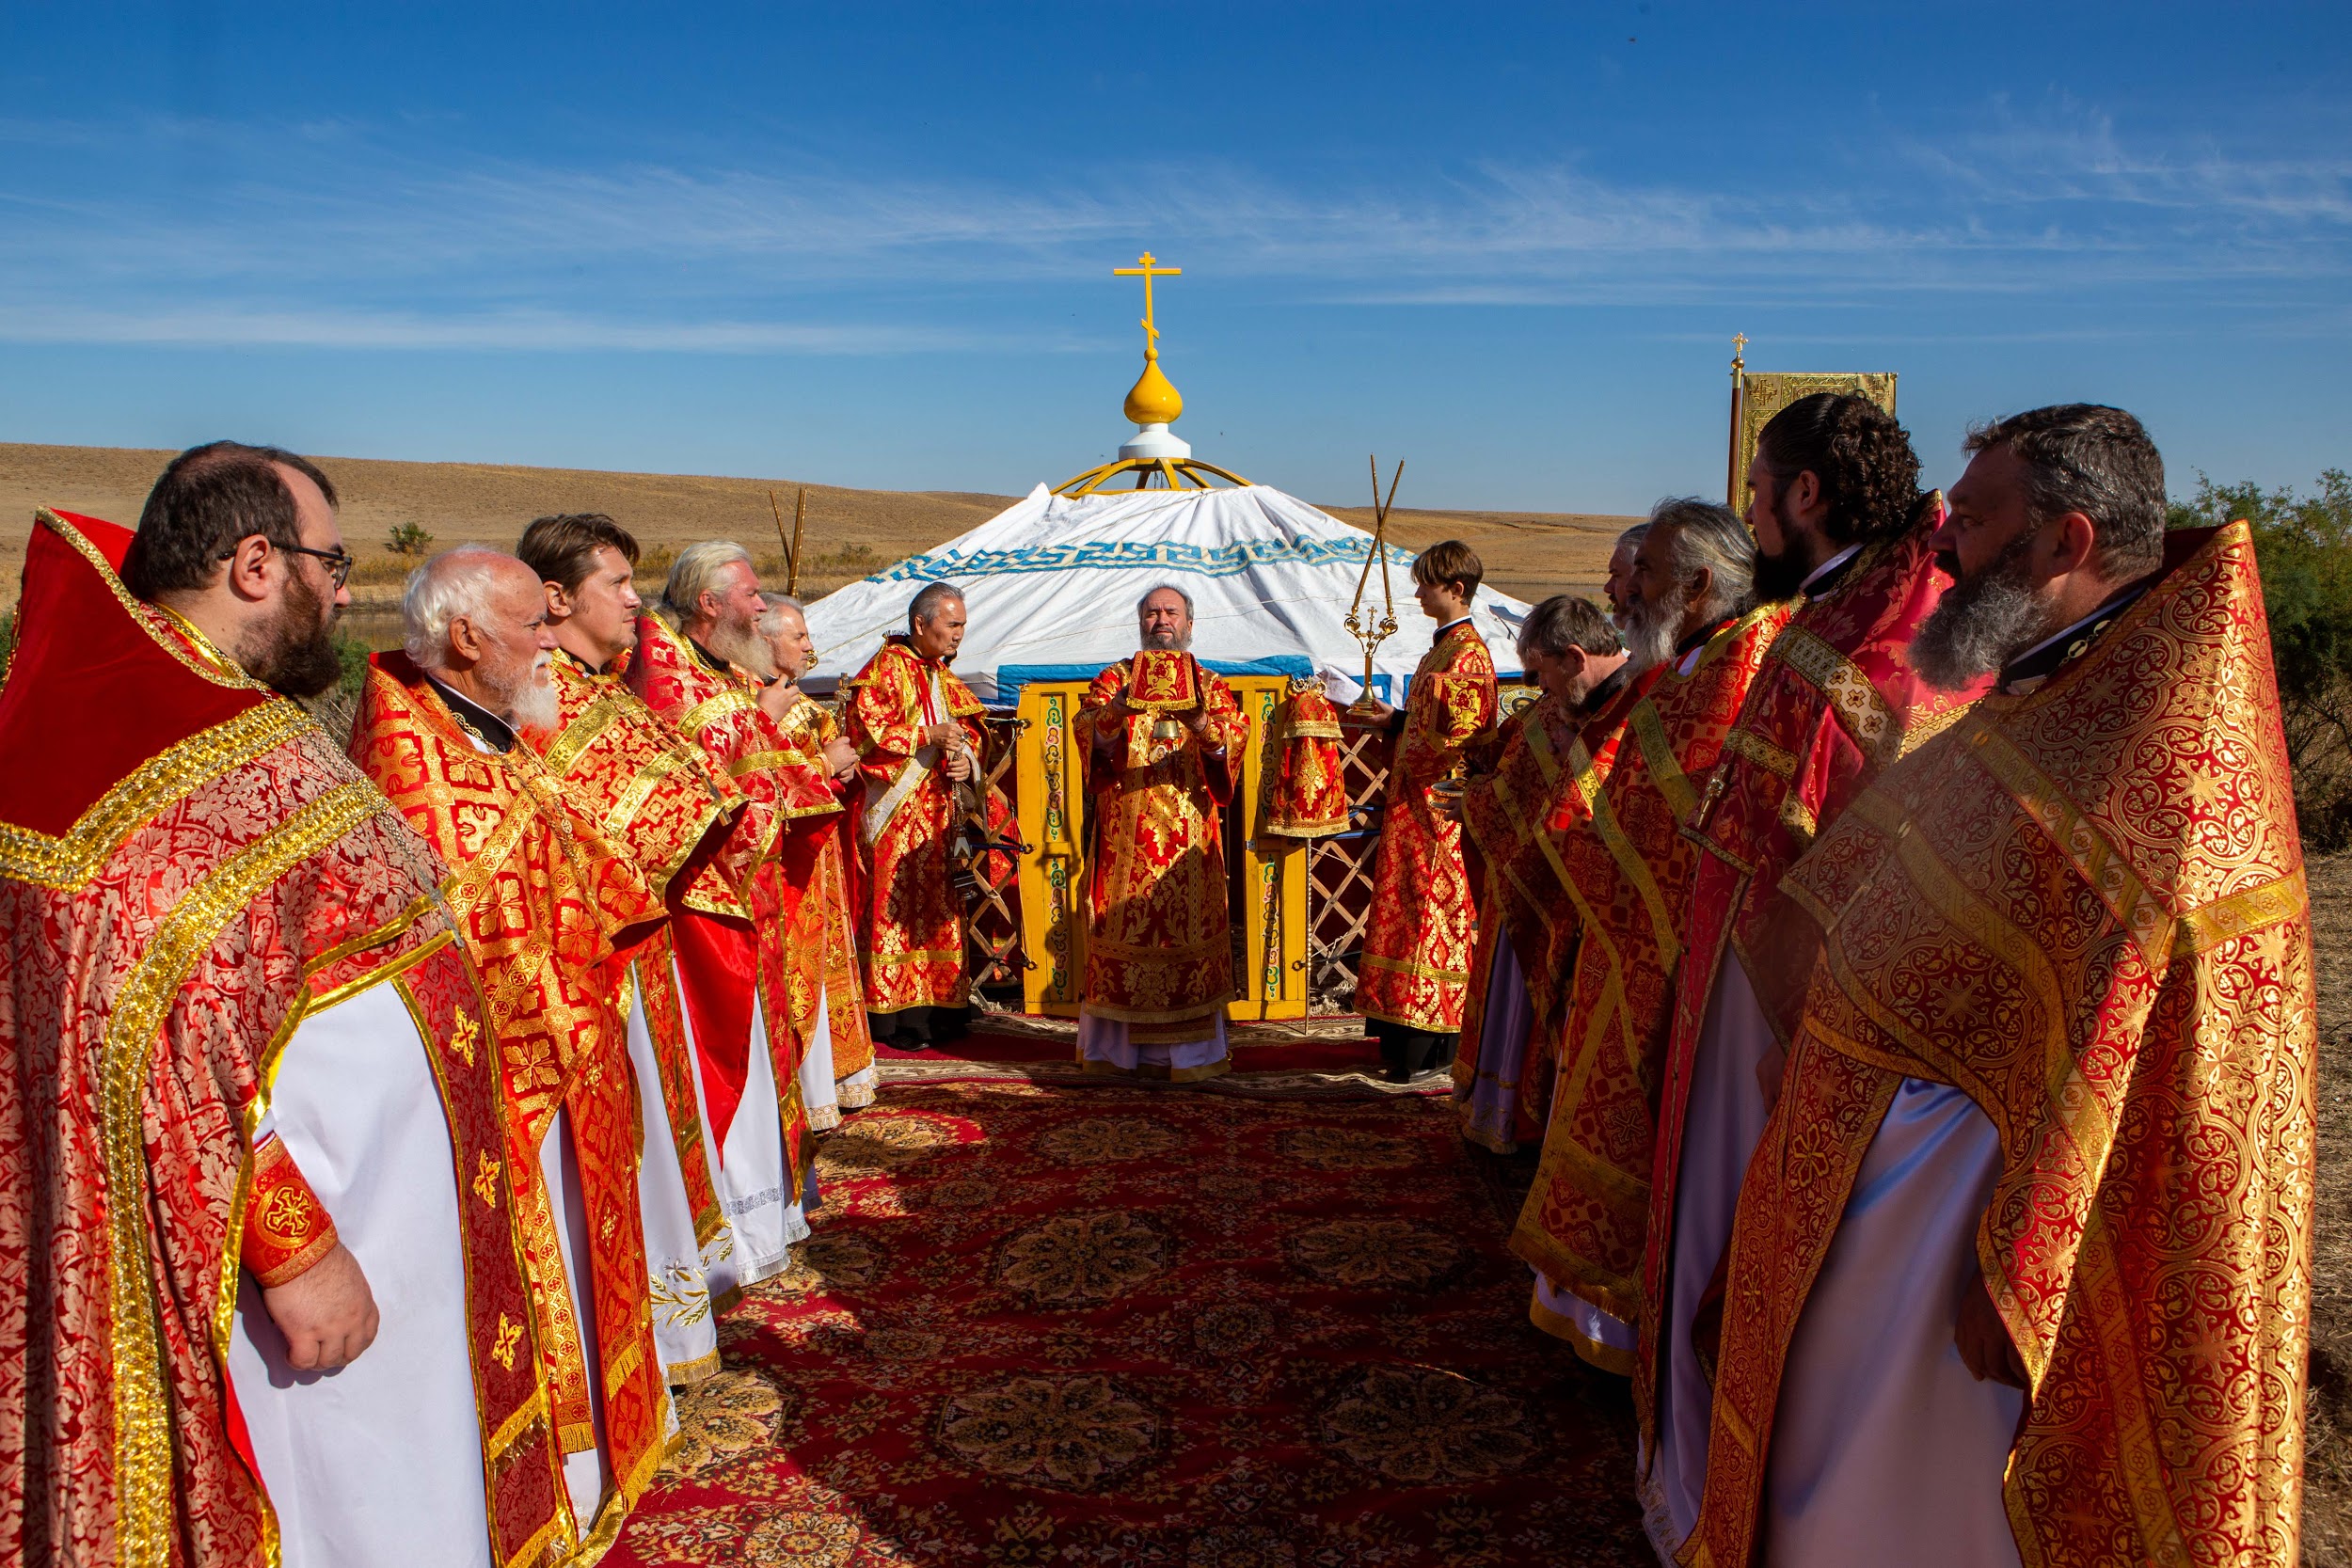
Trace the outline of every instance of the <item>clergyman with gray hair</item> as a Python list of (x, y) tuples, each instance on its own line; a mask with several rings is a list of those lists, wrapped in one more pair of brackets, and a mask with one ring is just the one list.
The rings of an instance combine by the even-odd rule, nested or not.
[(1165, 582), (1148, 590), (1137, 603), (1138, 653), (1101, 670), (1081, 700), (1073, 736), (1085, 751), (1089, 829), (1092, 841), (1086, 900), (1089, 932), (1078, 1027), (1078, 1053), (1087, 1069), (1178, 1084), (1207, 1079), (1230, 1070), (1225, 1007), (1235, 996), (1222, 818), (1238, 781), (1250, 730), (1230, 685), (1191, 657), (1193, 600), (1185, 589)]
[[(626, 1040), (618, 1029), (579, 1026), (611, 993), (611, 932), (659, 926), (664, 909), (632, 857), (607, 842), (561, 793), (517, 731), (550, 727), (556, 717), (550, 661), (557, 645), (539, 573), (513, 556), (469, 545), (430, 559), (411, 574), (404, 596), (405, 649), (374, 656), (350, 738), (352, 759), (453, 873), (444, 889), (456, 932), (483, 980), (479, 1040), (501, 1061), (506, 1145), (534, 1151), (507, 1166), (516, 1210), (544, 1215), (554, 1244), (524, 1253), (534, 1296), (596, 1305), (580, 1324), (580, 1354), (604, 1398), (605, 1418), (560, 1461), (574, 1520), (626, 1513), (631, 1500), (607, 1479), (644, 1473), (668, 1442), (660, 1413), (667, 1409), (641, 1224), (636, 1163), (610, 1151), (634, 1148), (641, 1123)], [(593, 1215), (623, 1215), (625, 1226), (607, 1226), (589, 1245)], [(556, 1063), (565, 1064), (564, 1093), (548, 1103)], [(545, 1076), (517, 1067), (545, 1062)]]
[(1470, 769), (1458, 808), (1467, 844), (1474, 846), (1486, 880), (1473, 891), (1479, 927), (1470, 972), (1470, 995), (1452, 1074), (1466, 1139), (1500, 1153), (1512, 1153), (1538, 1126), (1522, 1107), (1521, 1085), (1551, 1063), (1550, 1041), (1535, 1022), (1550, 1015), (1553, 985), (1566, 974), (1576, 935), (1574, 911), (1534, 909), (1519, 889), (1546, 886), (1548, 817), (1529, 816), (1522, 801), (1546, 799), (1563, 759), (1611, 750), (1596, 727), (1621, 721), (1596, 719), (1626, 687), (1627, 654), (1609, 612), (1590, 598), (1562, 594), (1534, 606), (1517, 637), (1520, 662), (1540, 689), (1536, 700), (1501, 721), (1495, 737), (1471, 752)]
[[(789, 1264), (789, 1245), (809, 1234), (803, 1198), (805, 1172), (794, 1166), (787, 1150), (813, 1148), (806, 1130), (837, 1123), (838, 1102), (826, 1036), (803, 1036), (787, 1010), (766, 1007), (787, 962), (781, 923), (771, 916), (796, 895), (787, 867), (804, 867), (813, 836), (838, 823), (841, 804), (821, 769), (787, 751), (755, 695), (775, 673), (771, 651), (757, 626), (767, 610), (751, 553), (735, 541), (712, 540), (690, 546), (675, 559), (654, 613), (643, 616), (625, 683), (658, 715), (681, 731), (747, 799), (745, 845), (730, 847), (673, 921), (697, 1063), (713, 1078), (742, 1088), (731, 1117), (712, 1110), (709, 1134), (715, 1192), (736, 1235), (736, 1253), (708, 1271), (713, 1292), (768, 1278)], [(797, 1097), (778, 1092), (787, 1083), (798, 1083)]]
[[(955, 883), (958, 869), (986, 879), (1003, 869), (993, 855), (964, 868), (950, 862), (962, 815), (958, 791), (977, 780), (985, 737), (982, 704), (949, 668), (964, 635), (967, 614), (963, 594), (951, 584), (934, 581), (921, 587), (908, 605), (908, 632), (889, 637), (850, 683), (844, 715), (848, 738), (858, 753), (862, 790), (854, 801), (863, 893), (857, 921), (866, 1006), (876, 1042), (915, 1051), (959, 1039), (968, 1032), (969, 991), (964, 896)], [(999, 815), (1001, 797), (987, 792), (991, 818)]]
[(1633, 1370), (1636, 1303), (1641, 1300), (1659, 1080), (1654, 1059), (1668, 1028), (1694, 847), (1682, 829), (1693, 814), (1764, 655), (1789, 613), (1787, 605), (1755, 606), (1756, 548), (1744, 526), (1726, 507), (1692, 498), (1660, 501), (1637, 547), (1624, 631), (1629, 686), (1605, 722), (1582, 738), (1587, 758), (1612, 757), (1596, 800), (1585, 794), (1598, 767), (1562, 768), (1536, 818), (1569, 824), (1552, 836), (1565, 892), (1540, 919), (1581, 922), (1572, 939), (1552, 925), (1547, 951), (1575, 956), (1558, 994), (1557, 1063), (1542, 1075), (1560, 1088), (1549, 1110), (1544, 1158), (1511, 1240), (1515, 1250), (1537, 1270), (1533, 1319), (1601, 1367)]

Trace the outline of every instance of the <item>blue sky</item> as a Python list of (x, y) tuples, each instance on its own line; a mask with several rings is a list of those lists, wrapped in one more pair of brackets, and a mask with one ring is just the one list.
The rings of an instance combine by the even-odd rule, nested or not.
[(1020, 490), (1101, 461), (1126, 433), (1117, 404), (1139, 366), (1138, 291), (1109, 272), (1147, 247), (1185, 273), (1161, 287), (1165, 356), (1197, 453), (1317, 500), (1359, 499), (1367, 451), (1408, 459), (1402, 503), (1616, 512), (1721, 484), (1729, 338), (1744, 330), (1757, 370), (1890, 369), (1931, 477), (1948, 481), (1969, 420), (2063, 398), (2122, 403), (2150, 421), (2181, 490), (2195, 475), (2302, 484), (2352, 451), (2352, 7), (2031, 5), (1086, 6), (122, 8), (0, 5), (0, 439), (174, 447), (225, 434), (325, 453), (775, 476), (887, 487)]

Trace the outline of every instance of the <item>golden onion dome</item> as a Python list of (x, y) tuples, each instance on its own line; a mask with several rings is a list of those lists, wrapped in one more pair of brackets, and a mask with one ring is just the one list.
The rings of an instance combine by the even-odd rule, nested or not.
[(1156, 350), (1147, 348), (1145, 369), (1125, 399), (1124, 413), (1127, 419), (1139, 426), (1171, 423), (1181, 416), (1183, 404), (1182, 395), (1158, 367)]

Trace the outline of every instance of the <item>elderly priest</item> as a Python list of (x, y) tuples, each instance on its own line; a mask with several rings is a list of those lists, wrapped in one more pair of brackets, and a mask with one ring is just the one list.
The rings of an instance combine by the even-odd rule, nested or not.
[(1075, 732), (1085, 755), (1090, 836), (1088, 944), (1077, 1053), (1089, 1069), (1182, 1082), (1209, 1078), (1229, 1070), (1225, 1009), (1234, 993), (1221, 813), (1232, 797), (1248, 729), (1229, 686), (1192, 658), (1193, 603), (1184, 589), (1161, 584), (1137, 603), (1141, 650), (1098, 673), (1082, 701)]
[(445, 893), (490, 1006), (483, 1043), (500, 1061), (516, 1227), (531, 1281), (543, 1375), (564, 1466), (574, 1544), (592, 1552), (610, 1543), (663, 1456), (672, 1415), (651, 1327), (648, 1277), (637, 1195), (640, 1123), (613, 960), (665, 913), (636, 864), (570, 806), (561, 784), (516, 732), (549, 727), (557, 715), (544, 591), (538, 575), (513, 557), (472, 545), (436, 557), (411, 574), (405, 594), (405, 649), (373, 656), (349, 746), (355, 761), (453, 869)]

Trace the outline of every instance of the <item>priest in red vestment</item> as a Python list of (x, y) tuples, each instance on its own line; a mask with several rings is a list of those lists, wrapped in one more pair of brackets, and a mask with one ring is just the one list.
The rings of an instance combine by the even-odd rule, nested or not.
[(2310, 914), (2260, 581), (2247, 525), (2167, 533), (2163, 463), (2137, 420), (2119, 409), (2075, 404), (2034, 410), (1978, 430), (1936, 549), (1959, 579), (1912, 640), (1914, 668), (1945, 691), (1996, 682), (1963, 719), (1887, 769), (1781, 880), (1763, 1004), (1791, 1026), (1778, 1095), (1745, 1178), (1730, 1247), (1705, 1498), (1684, 1561), (1922, 1564), (2296, 1563), (2312, 1259), (2314, 1006)]
[(516, 1227), (532, 1284), (543, 1372), (574, 1516), (576, 1550), (600, 1555), (662, 1460), (673, 1418), (652, 1328), (637, 1188), (641, 1124), (613, 959), (664, 912), (630, 857), (610, 846), (517, 733), (549, 726), (557, 715), (544, 590), (536, 574), (511, 556), (470, 545), (434, 558), (412, 573), (404, 595), (405, 649), (373, 656), (349, 746), (355, 761), (453, 870), (445, 895), (485, 986), (489, 1044), (500, 1060)]
[(1390, 1081), (1401, 1083), (1451, 1063), (1461, 1029), (1476, 929), (1457, 815), (1451, 809), (1468, 745), (1497, 722), (1497, 680), (1491, 656), (1469, 616), (1484, 566), (1467, 545), (1452, 539), (1432, 546), (1414, 560), (1412, 574), (1417, 600), (1438, 627), (1411, 681), (1402, 711), (1375, 703), (1368, 720), (1397, 736), (1381, 816), (1381, 834), (1354, 1006), (1380, 1045)]
[(1765, 1117), (1757, 1069), (1778, 1042), (1756, 999), (1756, 950), (1780, 876), (1888, 764), (1959, 717), (1977, 692), (1936, 692), (1912, 671), (1905, 650), (1946, 585), (1930, 545), (1942, 515), (1939, 499), (1917, 494), (1918, 463), (1901, 425), (1867, 397), (1823, 392), (1790, 404), (1763, 427), (1749, 475), (1748, 522), (1759, 544), (1759, 593), (1796, 605), (1789, 622), (1772, 643), (1689, 828), (1697, 840), (1669, 1041), (1664, 1055), (1644, 1278), (1645, 1352), (1637, 1357), (1633, 1386), (1648, 1456), (1642, 1482), (1655, 1545), (1671, 1555), (1695, 1521), (1704, 1475), (1710, 1385), (1691, 1328), (1711, 1297), (1740, 1181)]
[(845, 713), (849, 738), (859, 753), (863, 789), (858, 834), (862, 898), (859, 929), (867, 1013), (876, 1039), (904, 1050), (961, 1038), (969, 1024), (964, 900), (951, 881), (950, 847), (958, 816), (958, 787), (976, 780), (986, 736), (977, 721), (983, 705), (949, 668), (967, 624), (964, 601), (949, 584), (930, 583), (910, 603), (908, 634), (889, 638), (853, 679)]
[(1708, 784), (1740, 705), (1788, 608), (1754, 602), (1755, 548), (1743, 525), (1725, 508), (1693, 499), (1661, 502), (1638, 549), (1626, 635), (1633, 668), (1656, 675), (1628, 714), (1613, 765), (1584, 816), (1552, 840), (1550, 895), (1573, 907), (1582, 927), (1556, 1034), (1554, 1083), (1537, 1176), (1510, 1243), (1538, 1273), (1533, 1320), (1604, 1369), (1629, 1373), (1634, 1350), (1658, 1080), (1694, 847), (1681, 830)]
[(790, 1012), (787, 934), (793, 887), (781, 871), (796, 836), (827, 831), (843, 809), (823, 776), (790, 748), (755, 700), (771, 660), (756, 626), (765, 608), (749, 551), (732, 541), (707, 541), (682, 550), (665, 581), (659, 614), (641, 617), (626, 682), (660, 717), (693, 741), (749, 802), (723, 857), (691, 881), (671, 927), (719, 1196), (734, 1233), (736, 1252), (709, 1276), (717, 1295), (771, 1277), (789, 1266), (789, 1245), (807, 1236), (810, 1109), (834, 1103), (834, 1084), (806, 1060)]
[[(873, 1104), (879, 1075), (856, 958), (853, 891), (855, 814), (845, 810), (812, 832), (788, 839), (784, 873), (799, 896), (787, 948), (795, 981), (794, 1022), (822, 1070), (830, 1072), (835, 1100), (834, 1115)], [(767, 610), (759, 625), (778, 673), (760, 694), (759, 703), (791, 750), (813, 772), (825, 778), (846, 807), (859, 794), (856, 754), (833, 711), (803, 689), (800, 683), (815, 667), (818, 655), (800, 602), (787, 594), (763, 594)]]
[[(1546, 883), (1538, 835), (1562, 832), (1608, 772), (1578, 733), (1628, 685), (1628, 656), (1616, 628), (1600, 607), (1580, 596), (1556, 595), (1534, 605), (1518, 637), (1518, 653), (1541, 695), (1502, 723), (1490, 744), (1491, 756), (1474, 759), (1462, 803), (1466, 860), (1477, 890), (1478, 934), (1459, 1048), (1453, 1067), (1454, 1097), (1462, 1113), (1464, 1137), (1499, 1153), (1514, 1152), (1521, 1136), (1540, 1135), (1540, 1123), (1523, 1121), (1521, 1088), (1532, 1042), (1552, 1015), (1573, 949), (1555, 959), (1550, 949), (1556, 929), (1573, 942), (1576, 921), (1572, 907), (1528, 897), (1518, 883), (1540, 890)], [(1613, 760), (1613, 733), (1598, 741), (1603, 757)]]
[[(618, 672), (636, 647), (640, 602), (632, 582), (640, 547), (630, 534), (604, 514), (540, 517), (525, 529), (516, 555), (541, 578), (555, 651), (550, 672), (556, 699), (555, 723), (522, 731), (575, 810), (589, 817), (607, 843), (625, 851), (675, 919), (691, 887), (730, 853), (729, 838), (743, 812), (743, 799), (701, 751), (626, 688)], [(736, 1241), (717, 1198), (669, 925), (641, 927), (644, 934), (620, 956), (628, 1054), (639, 1090), (643, 1154), (638, 1180), (656, 1341), (667, 1380), (675, 1385), (697, 1382), (718, 1370), (717, 1308), (708, 1276), (732, 1256)]]
[(1162, 584), (1147, 592), (1137, 605), (1141, 650), (1100, 672), (1083, 696), (1074, 734), (1084, 752), (1088, 796), (1089, 933), (1076, 1051), (1087, 1069), (1181, 1083), (1203, 1080), (1230, 1070), (1225, 1008), (1234, 996), (1222, 811), (1231, 802), (1249, 729), (1230, 687), (1191, 657), (1193, 602), (1184, 589)]
[(445, 868), (294, 701), (331, 687), (340, 666), (329, 633), (348, 569), (326, 476), (292, 453), (219, 442), (173, 461), (149, 499), (138, 535), (93, 519), (42, 511), (28, 546), (13, 661), (0, 701), (0, 1010), (12, 1078), (0, 1104), (0, 1232), (10, 1240), (0, 1292), (0, 1529), (11, 1560), (39, 1564), (540, 1565), (560, 1556), (558, 1455), (537, 1380), (527, 1284), (515, 1252), (496, 1074), (481, 990), (437, 894)]

